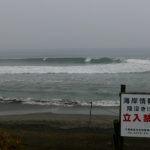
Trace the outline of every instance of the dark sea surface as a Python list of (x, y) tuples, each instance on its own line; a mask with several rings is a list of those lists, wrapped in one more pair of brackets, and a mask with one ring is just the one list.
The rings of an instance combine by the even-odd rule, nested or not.
[(91, 101), (93, 105), (93, 113), (98, 114), (107, 114), (118, 115), (118, 108), (120, 104), (119, 100), (120, 84), (127, 84), (127, 91), (134, 92), (150, 92), (150, 58), (148, 55), (140, 56), (122, 56), (102, 57), (98, 55), (94, 57), (35, 57), (1, 58), (0, 61), (0, 114), (11, 114), (28, 113), (41, 112), (64, 113), (72, 113), (85, 114), (89, 113), (90, 104)]

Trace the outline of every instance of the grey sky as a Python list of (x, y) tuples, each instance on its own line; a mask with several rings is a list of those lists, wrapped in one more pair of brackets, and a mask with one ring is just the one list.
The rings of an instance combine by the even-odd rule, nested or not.
[(80, 48), (150, 48), (150, 0), (0, 0), (0, 50), (15, 49), (35, 49)]

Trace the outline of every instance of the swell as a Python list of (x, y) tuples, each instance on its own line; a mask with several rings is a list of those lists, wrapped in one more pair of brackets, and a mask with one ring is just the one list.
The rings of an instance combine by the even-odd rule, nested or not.
[[(92, 64), (90, 63), (94, 60), (90, 60), (90, 58), (86, 58), (84, 61), (85, 61), (86, 65), (79, 64), (73, 65), (72, 64), (66, 65), (62, 65), (62, 63), (60, 63), (57, 65), (37, 65), (39, 64), (33, 65), (33, 62), (32, 65), (30, 65), (26, 64), (22, 65), (19, 63), (15, 63), (17, 64), (13, 66), (11, 65), (1, 65), (0, 68), (0, 74), (41, 74), (58, 73), (77, 74), (89, 74), (100, 73), (98, 74), (105, 73), (133, 73), (150, 72), (150, 60), (134, 59), (129, 59), (125, 60), (120, 63), (111, 63), (105, 64), (107, 63), (102, 64), (102, 60), (100, 64)], [(48, 60), (46, 59), (46, 57), (44, 61)], [(105, 60), (107, 59), (102, 58)], [(77, 59), (76, 57), (75, 61)]]
[(120, 59), (116, 59), (107, 57), (99, 58), (92, 58), (88, 57), (86, 58), (82, 57), (72, 58), (51, 58), (45, 57), (43, 58), (30, 58), (14, 59), (0, 59), (0, 65), (13, 65), (17, 64), (24, 65), (44, 65), (48, 64), (46, 65), (55, 64), (64, 64), (68, 65), (75, 64), (106, 64), (117, 63), (121, 63), (121, 60)]

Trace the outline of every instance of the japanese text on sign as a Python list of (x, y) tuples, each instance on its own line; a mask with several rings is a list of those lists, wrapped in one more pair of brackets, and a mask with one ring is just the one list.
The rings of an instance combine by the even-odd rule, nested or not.
[(138, 137), (150, 137), (150, 95), (144, 94), (122, 94), (121, 97), (121, 136)]

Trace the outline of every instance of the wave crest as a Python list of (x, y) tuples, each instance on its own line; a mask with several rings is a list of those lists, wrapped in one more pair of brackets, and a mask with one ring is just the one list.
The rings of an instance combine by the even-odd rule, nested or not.
[[(150, 60), (134, 59), (129, 59), (125, 60), (120, 63), (111, 63), (105, 64), (107, 63), (101, 64), (96, 64), (96, 61), (95, 64), (91, 64), (92, 60), (89, 59), (87, 63), (86, 61), (86, 65), (77, 64), (75, 65), (42, 65), (44, 66), (40, 65), (26, 65), (18, 66), (20, 65), (14, 66), (0, 66), (0, 74), (39, 74), (58, 73), (77, 74), (92, 74), (96, 73), (100, 74), (105, 73), (131, 73), (150, 72)], [(102, 63), (102, 60), (108, 62), (108, 57), (107, 59), (102, 58), (101, 61)], [(45, 62), (47, 60), (46, 58)], [(98, 58), (97, 62), (99, 60)]]
[[(82, 107), (86, 107), (91, 105), (90, 101), (80, 100), (63, 99), (56, 99), (46, 100), (42, 100), (30, 98), (7, 98), (1, 97), (0, 99), (0, 103), (6, 104), (15, 103), (25, 104), (32, 105), (50, 106), (54, 106), (71, 107), (75, 107), (79, 106)], [(93, 107), (116, 107), (120, 105), (119, 101), (106, 100), (102, 100), (96, 101), (93, 100), (92, 105), (93, 103)]]
[(98, 58), (98, 59), (88, 57), (86, 58), (82, 57), (72, 58), (51, 58), (46, 57), (42, 58), (31, 58), (15, 59), (0, 59), (0, 65), (10, 65), (8, 64), (12, 65), (16, 64), (25, 65), (41, 65), (45, 64), (43, 65), (57, 64), (61, 65), (62, 64), (70, 65), (75, 64), (84, 64), (88, 63), (93, 64), (102, 64), (107, 63), (105, 64), (112, 63), (119, 63), (122, 61), (119, 59), (115, 59), (107, 57), (102, 58)]

